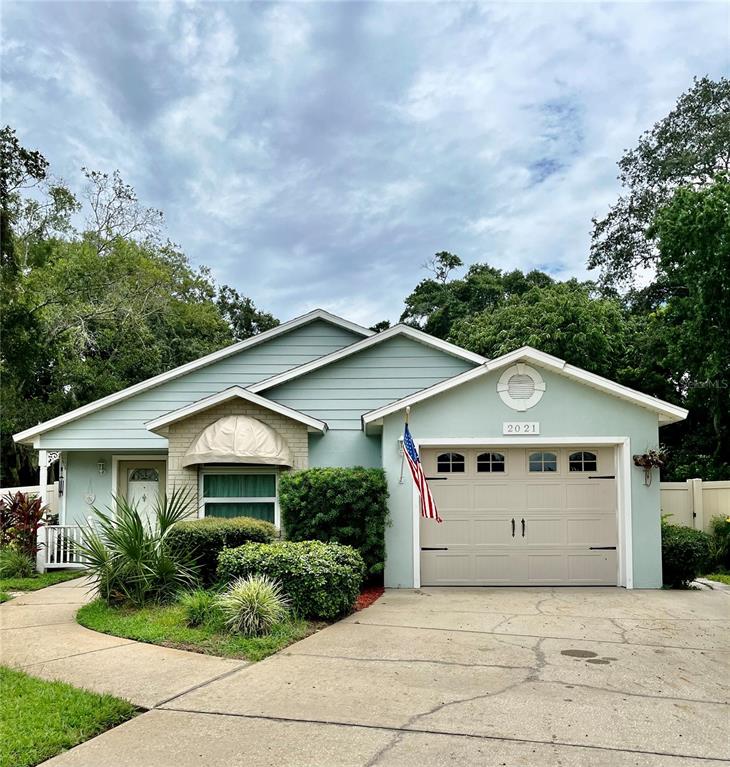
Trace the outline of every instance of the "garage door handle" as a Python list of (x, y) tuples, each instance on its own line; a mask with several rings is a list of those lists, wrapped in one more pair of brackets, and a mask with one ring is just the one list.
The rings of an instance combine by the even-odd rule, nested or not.
[(525, 532), (526, 526), (524, 518), (522, 520), (521, 518), (522, 537), (525, 537)]
[(512, 537), (515, 537), (515, 520), (516, 519), (512, 518), (511, 523), (512, 533)]

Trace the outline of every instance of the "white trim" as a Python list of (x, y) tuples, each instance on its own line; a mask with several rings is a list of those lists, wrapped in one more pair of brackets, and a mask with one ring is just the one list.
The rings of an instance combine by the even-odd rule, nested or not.
[(241, 399), (306, 425), (311, 429), (322, 433), (326, 432), (328, 427), (325, 422), (311, 417), (291, 408), (258, 395), (240, 386), (233, 386), (185, 406), (146, 422), (145, 426), (150, 431), (155, 431), (176, 422), (221, 403), (233, 399)]
[(321, 319), (366, 337), (374, 335), (372, 331), (321, 309), (317, 309), (306, 314), (283, 323), (274, 328), (229, 346), (131, 386), (18, 433), (13, 436), (14, 441), (20, 443), (28, 443), (36, 436), (144, 391), (262, 343), (275, 337), (316, 320)]
[[(505, 404), (512, 409), (519, 412), (523, 412), (529, 409), (538, 403), (546, 390), (546, 386), (542, 377), (537, 370), (523, 363), (518, 363), (504, 370), (497, 383), (497, 391), (500, 397)], [(509, 394), (509, 381), (515, 375), (523, 375), (528, 377), (532, 380), (534, 389), (532, 394), (529, 398), (521, 400), (515, 399)]]
[[(167, 482), (168, 466), (168, 455), (165, 453), (151, 453), (147, 454), (112, 454), (111, 479), (111, 497), (116, 497), (118, 490), (118, 465), (120, 461), (161, 462), (165, 462), (165, 486)], [(162, 491), (166, 494), (166, 487), (162, 487)]]
[[(634, 589), (633, 569), (632, 511), (631, 492), (631, 461), (630, 438), (625, 436), (611, 437), (581, 437), (552, 438), (548, 437), (486, 438), (425, 438), (414, 442), (420, 456), (422, 447), (500, 447), (505, 445), (545, 447), (554, 446), (616, 446), (615, 462), (617, 497), (617, 558), (618, 564), (617, 585), (630, 589)], [(413, 588), (420, 588), (421, 583), (420, 574), (420, 507), (417, 493), (411, 483), (413, 520)]]
[(364, 427), (406, 407), (444, 392), (498, 369), (525, 360), (544, 367), (550, 368), (563, 375), (648, 409), (658, 414), (660, 424), (673, 423), (687, 418), (688, 410), (630, 388), (566, 363), (551, 355), (546, 354), (530, 347), (523, 347), (500, 357), (489, 361), (477, 367), (377, 409), (371, 411), (362, 415), (362, 423)]
[(248, 387), (248, 391), (257, 392), (262, 391), (301, 376), (390, 339), (399, 336), (404, 336), (418, 342), (444, 352), (452, 356), (478, 364), (486, 363), (486, 358), (406, 325), (398, 324), (386, 330), (317, 359), (254, 384)]

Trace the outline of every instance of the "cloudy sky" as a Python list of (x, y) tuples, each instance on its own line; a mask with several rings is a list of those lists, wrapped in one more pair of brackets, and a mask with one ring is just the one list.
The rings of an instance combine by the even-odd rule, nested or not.
[(486, 261), (503, 269), (541, 267), (560, 277), (585, 274), (591, 216), (602, 215), (617, 193), (615, 160), (642, 132), (665, 114), (696, 75), (730, 72), (730, 2), (589, 3), (249, 3), (13, 2), (3, 3), (2, 32), (3, 121), (14, 125), (24, 145), (42, 149), (56, 173), (78, 188), (81, 165), (101, 170), (119, 169), (147, 204), (165, 211), (169, 236), (198, 264), (209, 264), (219, 282), (227, 282), (284, 320), (318, 305), (367, 324), (400, 315), (403, 298), (424, 274), (421, 265), (437, 250), (451, 250), (469, 263)]

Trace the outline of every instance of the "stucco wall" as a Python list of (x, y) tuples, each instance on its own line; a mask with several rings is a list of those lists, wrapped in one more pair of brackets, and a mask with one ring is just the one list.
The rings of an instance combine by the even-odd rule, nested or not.
[[(455, 438), (502, 439), (502, 422), (507, 421), (540, 421), (540, 437), (629, 437), (631, 455), (658, 444), (657, 418), (654, 413), (538, 367), (547, 387), (542, 400), (527, 412), (519, 413), (506, 406), (496, 393), (496, 383), (502, 371), (492, 373), (413, 406), (410, 418), (410, 427), (415, 439), (450, 437)], [(387, 558), (385, 576), (386, 585), (393, 587), (413, 587), (413, 515), (412, 511), (413, 485), (406, 471), (406, 482), (399, 484), (401, 461), (398, 441), (403, 429), (403, 413), (397, 413), (385, 418), (382, 436), (382, 458), (388, 479), (392, 525), (386, 531)], [(631, 466), (631, 482), (634, 586), (638, 588), (656, 588), (661, 586), (661, 554), (658, 476), (649, 488), (644, 485), (643, 472)]]
[(308, 464), (308, 435), (306, 426), (281, 415), (252, 404), (237, 400), (233, 400), (190, 417), (170, 426), (167, 433), (168, 447), (167, 488), (168, 495), (175, 488), (189, 488), (198, 505), (198, 467), (183, 467), (182, 463), (184, 455), (192, 442), (204, 429), (224, 415), (244, 415), (253, 417), (277, 431), (286, 441), (290, 447), (294, 463), (293, 469), (307, 468)]

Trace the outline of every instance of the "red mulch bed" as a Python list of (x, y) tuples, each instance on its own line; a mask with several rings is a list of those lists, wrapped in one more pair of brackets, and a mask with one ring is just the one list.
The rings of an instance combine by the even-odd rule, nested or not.
[(368, 607), (376, 601), (384, 592), (384, 586), (369, 586), (362, 590), (355, 604), (355, 611), (359, 611)]

